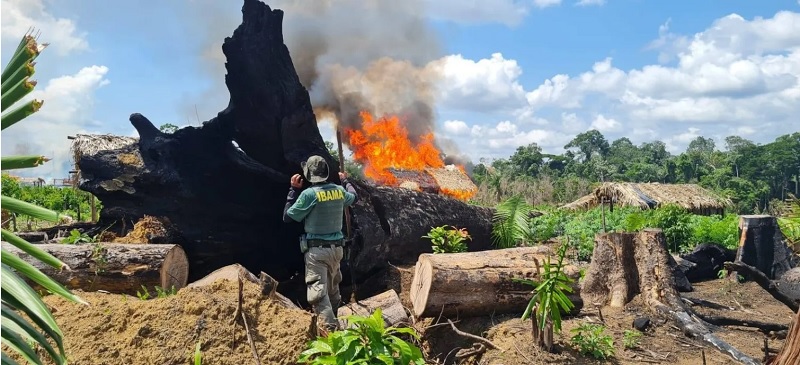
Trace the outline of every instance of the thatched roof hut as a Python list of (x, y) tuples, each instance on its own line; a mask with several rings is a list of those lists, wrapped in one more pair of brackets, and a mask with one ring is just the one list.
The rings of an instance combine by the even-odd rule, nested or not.
[(613, 182), (603, 184), (588, 195), (561, 207), (562, 209), (575, 210), (586, 210), (597, 206), (602, 201), (615, 205), (638, 207), (642, 209), (654, 209), (660, 206), (671, 204), (677, 205), (695, 214), (706, 215), (724, 213), (725, 208), (732, 205), (731, 201), (695, 184), (628, 183)]

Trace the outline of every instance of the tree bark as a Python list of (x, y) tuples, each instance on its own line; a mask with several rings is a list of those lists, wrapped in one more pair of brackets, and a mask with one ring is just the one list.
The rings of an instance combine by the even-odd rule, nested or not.
[[(127, 146), (95, 152), (89, 148), (78, 154), (77, 162), (81, 175), (80, 188), (98, 197), (104, 203), (96, 231), (109, 228), (121, 235), (144, 215), (168, 218), (175, 231), (175, 242), (185, 249), (190, 261), (190, 280), (196, 280), (225, 265), (240, 263), (253, 272), (264, 271), (279, 281), (286, 295), (305, 303), (304, 265), (298, 242), (302, 227), (299, 223), (282, 223), (282, 214), (291, 175), (302, 172), (299, 164), (312, 155), (322, 155), (329, 164), (331, 182), (339, 183), (339, 168), (326, 148), (319, 132), (308, 93), (299, 80), (282, 35), (283, 11), (273, 9), (257, 0), (244, 0), (241, 25), (223, 43), (222, 50), (226, 57), (226, 84), (230, 94), (229, 106), (200, 127), (185, 127), (171, 134), (162, 133), (147, 118), (137, 113), (131, 114), (130, 121), (140, 135), (138, 141)], [(412, 263), (421, 252), (431, 252), (430, 243), (421, 238), (432, 226), (451, 225), (466, 227), (472, 236), (470, 250), (489, 249), (492, 210), (468, 205), (450, 198), (398, 189), (376, 187), (365, 184), (356, 184), (360, 199), (352, 209), (352, 223), (356, 230), (350, 262), (345, 264), (342, 294), (349, 298), (350, 263), (357, 283), (385, 272), (389, 263)], [(363, 298), (382, 292), (387, 288), (384, 284), (359, 287), (357, 296)]]
[(793, 365), (800, 364), (800, 311), (798, 311), (792, 322), (787, 336), (781, 349), (775, 357), (765, 363), (768, 365)]
[(671, 318), (685, 334), (699, 339), (736, 360), (745, 364), (754, 365), (759, 362), (720, 339), (709, 328), (709, 324), (699, 319), (683, 301), (675, 287), (674, 273), (677, 269), (672, 258), (667, 252), (665, 239), (661, 229), (646, 229), (638, 233), (616, 233), (600, 234), (596, 236), (591, 265), (585, 276), (581, 292), (584, 302), (608, 304), (616, 307), (625, 306), (635, 295), (640, 294), (647, 308), (655, 314)]
[[(410, 297), (413, 307), (413, 312), (416, 317), (457, 316), (461, 317), (487, 315), (493, 313), (522, 313), (531, 299), (534, 287), (513, 281), (512, 278), (540, 280), (545, 258), (549, 255), (549, 249), (544, 246), (496, 250), (477, 253), (421, 254), (417, 263), (410, 293)], [(568, 295), (579, 310), (582, 305), (578, 292), (579, 269), (569, 264), (563, 270), (573, 281), (574, 293)]]
[(792, 252), (784, 241), (779, 227), (776, 218), (768, 215), (742, 215), (740, 219), (739, 227), (740, 243), (735, 260), (754, 267), (763, 273), (771, 280), (776, 279), (795, 266), (792, 257)]
[[(397, 326), (409, 323), (409, 318), (403, 306), (397, 293), (393, 290), (389, 290), (372, 297), (360, 300), (355, 303), (348, 303), (341, 306), (338, 310), (338, 317), (342, 317), (351, 315), (366, 316), (370, 316), (377, 309), (381, 309), (383, 318), (386, 326)], [(341, 321), (344, 322), (343, 318)]]
[(69, 289), (80, 289), (86, 291), (104, 290), (113, 293), (122, 293), (134, 295), (144, 287), (152, 293), (156, 285), (166, 290), (173, 288), (178, 289), (185, 287), (187, 283), (189, 265), (185, 252), (180, 246), (168, 244), (122, 244), (108, 243), (86, 244), (41, 244), (36, 246), (49, 253), (68, 265), (71, 271), (54, 269), (6, 242), (2, 242), (3, 250), (17, 255)]

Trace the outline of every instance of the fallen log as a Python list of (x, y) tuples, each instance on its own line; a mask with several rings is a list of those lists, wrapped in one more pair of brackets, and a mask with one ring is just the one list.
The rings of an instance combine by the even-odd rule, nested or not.
[(360, 300), (355, 303), (349, 303), (342, 306), (338, 309), (338, 316), (342, 325), (344, 325), (344, 317), (349, 315), (368, 316), (372, 314), (376, 309), (380, 308), (386, 326), (400, 326), (409, 324), (409, 317), (399, 298), (398, 294), (393, 290), (389, 290), (372, 297)]
[(713, 280), (718, 278), (718, 273), (723, 267), (724, 262), (733, 261), (736, 255), (737, 250), (728, 249), (720, 245), (707, 243), (696, 246), (690, 253), (680, 255), (676, 260), (681, 270), (690, 282), (697, 282), (707, 280)]
[(781, 349), (775, 357), (766, 361), (766, 365), (793, 365), (800, 364), (800, 311), (797, 311), (790, 326), (790, 329)]
[(800, 309), (800, 305), (797, 301), (793, 300), (778, 290), (775, 284), (763, 272), (754, 267), (738, 261), (736, 262), (726, 262), (724, 266), (727, 269), (732, 272), (736, 272), (744, 274), (751, 278), (777, 300), (786, 305), (793, 311), (797, 311)]
[(795, 266), (792, 251), (784, 241), (780, 228), (775, 217), (767, 215), (741, 215), (739, 226), (740, 241), (738, 250), (734, 261), (739, 261), (756, 268), (771, 280), (778, 278)]
[[(176, 240), (186, 251), (191, 265), (190, 280), (196, 280), (225, 265), (240, 263), (253, 272), (264, 271), (280, 282), (286, 295), (305, 303), (304, 265), (297, 238), (302, 231), (302, 224), (281, 222), (291, 174), (301, 173), (300, 163), (312, 155), (321, 155), (329, 162), (331, 181), (339, 183), (339, 167), (328, 151), (320, 134), (308, 92), (299, 80), (282, 34), (283, 12), (255, 0), (244, 0), (241, 24), (222, 45), (227, 73), (225, 80), (230, 96), (227, 108), (199, 127), (184, 127), (171, 134), (163, 133), (143, 115), (134, 112), (129, 119), (139, 135), (139, 139), (116, 137), (78, 135), (72, 145), (80, 175), (80, 188), (91, 193), (103, 202), (97, 230), (110, 229), (121, 235), (144, 215), (167, 218), (175, 232)], [(430, 241), (421, 238), (434, 226), (455, 225), (468, 230), (473, 239), (469, 244), (471, 251), (489, 248), (492, 210), (467, 204), (451, 198), (397, 188), (377, 187), (364, 183), (355, 183), (360, 200), (352, 207), (352, 223), (355, 234), (351, 256), (356, 284), (385, 272), (389, 264), (414, 263), (421, 252), (431, 252)], [(358, 285), (357, 298), (364, 298), (386, 291), (386, 284), (374, 286)], [(343, 268), (342, 296), (350, 297), (350, 270)]]
[(152, 291), (158, 286), (166, 290), (184, 288), (187, 283), (189, 266), (185, 252), (180, 246), (169, 244), (127, 244), (105, 243), (79, 244), (41, 244), (36, 246), (51, 254), (69, 266), (72, 271), (58, 270), (43, 263), (7, 242), (2, 242), (2, 249), (17, 255), (69, 289), (80, 289), (86, 291), (95, 291), (102, 290), (115, 293), (135, 294), (144, 287)]
[[(413, 312), (416, 317), (435, 317), (441, 315), (447, 317), (459, 317), (506, 313), (523, 312), (532, 296), (533, 287), (513, 281), (513, 278), (535, 280), (540, 280), (545, 258), (550, 254), (549, 246), (514, 248), (471, 253), (427, 254), (420, 255), (415, 270), (410, 292), (410, 299), (413, 306)], [(574, 293), (567, 295), (576, 305), (575, 311), (580, 310), (583, 304), (578, 293), (579, 268), (568, 264), (563, 270), (573, 281)]]
[(591, 265), (585, 276), (580, 292), (584, 302), (602, 303), (617, 307), (624, 306), (637, 294), (641, 296), (647, 309), (655, 314), (671, 318), (686, 335), (699, 339), (739, 362), (750, 365), (760, 364), (757, 360), (743, 353), (721, 339), (712, 332), (708, 323), (698, 318), (692, 310), (684, 303), (675, 287), (674, 271), (676, 268), (670, 265), (671, 258), (666, 249), (666, 242), (661, 229), (646, 229), (638, 233), (614, 233), (600, 234), (596, 236)]

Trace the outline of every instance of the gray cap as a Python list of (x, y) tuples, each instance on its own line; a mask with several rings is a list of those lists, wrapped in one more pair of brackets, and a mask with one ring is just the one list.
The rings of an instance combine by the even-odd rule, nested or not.
[(301, 164), (304, 174), (307, 180), (311, 183), (317, 183), (326, 181), (328, 178), (329, 170), (328, 165), (326, 161), (323, 157), (316, 155), (309, 157), (307, 161), (302, 163)]

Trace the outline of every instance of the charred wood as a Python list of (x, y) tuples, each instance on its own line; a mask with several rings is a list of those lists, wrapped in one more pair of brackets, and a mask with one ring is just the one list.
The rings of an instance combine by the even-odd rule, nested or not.
[(736, 262), (729, 262), (725, 263), (725, 268), (729, 270), (744, 274), (751, 278), (777, 300), (786, 305), (793, 311), (797, 312), (800, 308), (800, 304), (779, 291), (774, 282), (769, 279), (766, 275), (754, 267), (738, 261)]

